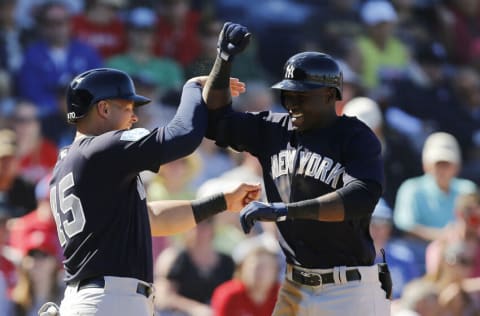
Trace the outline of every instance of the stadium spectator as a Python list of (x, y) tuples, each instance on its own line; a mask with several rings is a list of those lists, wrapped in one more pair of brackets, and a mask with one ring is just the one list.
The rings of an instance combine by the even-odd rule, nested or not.
[(424, 175), (408, 179), (402, 183), (397, 193), (394, 211), (394, 222), (397, 228), (406, 233), (410, 244), (416, 256), (416, 261), (423, 267), (425, 263), (425, 248), (429, 242), (441, 236), (442, 230), (449, 222), (454, 220), (454, 203), (458, 196), (462, 194), (476, 192), (476, 184), (466, 179), (456, 178), (461, 167), (461, 156), (458, 143), (452, 135), (441, 132), (430, 134), (423, 147), (422, 159)]
[(361, 19), (366, 29), (365, 34), (358, 36), (356, 40), (362, 61), (362, 69), (360, 73), (362, 79), (362, 83), (370, 90), (381, 88), (381, 83), (387, 81), (403, 76), (404, 69), (408, 62), (408, 50), (405, 44), (400, 41), (394, 34), (395, 26), (397, 19), (396, 11), (389, 1), (367, 1), (362, 6), (360, 10)]
[(480, 277), (480, 192), (459, 195), (455, 202), (455, 219), (446, 226), (442, 231), (439, 238), (432, 241), (428, 246), (426, 252), (426, 273), (429, 275), (437, 275), (439, 271), (445, 250), (450, 244), (457, 243), (462, 241), (468, 244), (473, 248), (475, 253), (474, 257), (474, 262), (471, 277)]
[[(210, 315), (211, 311), (210, 303), (213, 292), (217, 286), (226, 281), (231, 279), (234, 271), (234, 263), (231, 257), (217, 251), (213, 246), (213, 241), (215, 233), (216, 219), (211, 218), (203, 221), (185, 235), (185, 248), (178, 251), (174, 260), (170, 260), (171, 264), (163, 278), (159, 278), (160, 284), (156, 285), (161, 292), (157, 292), (155, 303), (159, 311), (161, 316), (168, 315), (174, 311), (179, 311), (188, 315)], [(163, 260), (163, 251), (157, 260)], [(169, 255), (168, 247), (164, 252)]]
[(278, 259), (279, 251), (278, 247), (269, 248), (263, 245), (253, 242), (244, 255), (237, 258), (235, 276), (233, 279), (219, 285), (213, 292), (211, 305), (215, 316), (241, 316), (245, 315), (256, 316), (270, 316), (273, 311), (277, 297), (280, 285), (278, 277), (280, 267), (280, 263)]
[(448, 316), (443, 313), (438, 301), (439, 294), (437, 289), (435, 283), (424, 278), (419, 278), (411, 281), (406, 285), (400, 299), (395, 304), (394, 308), (392, 308), (392, 316)]
[(58, 111), (57, 102), (57, 92), (59, 87), (65, 87), (75, 75), (91, 68), (99, 68), (102, 64), (102, 60), (94, 48), (75, 39), (71, 33), (71, 15), (67, 6), (60, 1), (47, 1), (39, 7), (36, 13), (36, 20), (40, 33), (40, 38), (27, 46), (23, 56), (23, 62), (19, 71), (17, 87), (20, 96), (35, 103), (39, 109), (39, 115), (43, 118), (53, 114)]
[(58, 151), (56, 145), (51, 141), (45, 138), (42, 133), (41, 123), (38, 114), (38, 109), (33, 103), (26, 101), (19, 101), (15, 106), (13, 114), (11, 118), (12, 127), (16, 134), (17, 151), (16, 151), (19, 161), (19, 175), (29, 182), (35, 184), (41, 179), (49, 173), (56, 163)]
[(36, 202), (34, 192), (35, 188), (33, 184), (23, 179), (18, 172), (19, 160), (16, 154), (16, 137), (15, 132), (9, 129), (0, 129), (0, 204), (4, 202), (11, 217), (17, 217), (22, 216), (36, 208)]
[(200, 47), (198, 31), (201, 16), (199, 11), (192, 9), (190, 0), (166, 0), (154, 2), (158, 17), (156, 31), (155, 52), (158, 56), (168, 57), (175, 60), (183, 66), (190, 64), (199, 55)]
[(106, 66), (122, 70), (133, 76), (141, 76), (146, 77), (155, 82), (159, 89), (164, 92), (170, 89), (176, 89), (180, 88), (184, 80), (182, 67), (174, 60), (167, 57), (158, 57), (154, 55), (153, 47), (158, 40), (158, 35), (155, 31), (156, 19), (155, 12), (149, 8), (145, 7), (135, 7), (127, 15), (128, 41), (128, 50), (123, 54), (113, 56), (106, 60)]
[[(422, 275), (423, 267), (419, 267), (415, 259), (414, 253), (410, 250), (409, 246), (403, 239), (392, 236), (393, 229), (393, 217), (392, 210), (383, 199), (380, 199), (376, 206), (371, 218), (370, 229), (370, 234), (374, 242), (377, 255), (374, 262), (380, 263), (386, 261), (388, 264), (392, 279), (393, 286), (392, 299), (398, 299), (401, 295), (405, 285), (410, 281)], [(384, 253), (381, 252), (383, 248)]]
[(126, 48), (126, 32), (124, 22), (120, 19), (119, 12), (126, 3), (126, 0), (85, 0), (85, 10), (76, 15), (72, 19), (72, 34), (82, 41), (87, 43), (97, 49), (98, 53), (105, 59), (113, 55), (122, 53)]
[(24, 255), (19, 266), (19, 278), (17, 283), (12, 292), (12, 300), (14, 304), (14, 316), (25, 316), (36, 315), (38, 310), (47, 300), (59, 304), (61, 299), (62, 287), (59, 277), (59, 262), (57, 258), (58, 249), (57, 246), (58, 240), (51, 237), (40, 231), (35, 231), (25, 237), (22, 250)]

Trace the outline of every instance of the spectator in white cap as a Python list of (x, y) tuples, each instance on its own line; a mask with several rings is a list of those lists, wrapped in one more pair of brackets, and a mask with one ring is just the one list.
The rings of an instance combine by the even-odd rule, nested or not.
[(384, 252), (385, 259), (388, 264), (392, 279), (393, 287), (392, 294), (393, 300), (400, 297), (405, 284), (411, 280), (420, 276), (422, 269), (416, 265), (414, 253), (410, 249), (405, 241), (392, 235), (393, 229), (392, 216), (393, 218), (392, 210), (383, 199), (380, 199), (373, 212), (370, 224), (370, 234), (374, 242), (376, 253), (377, 255), (375, 261), (377, 263), (383, 262), (382, 248)]
[(408, 50), (405, 44), (400, 41), (394, 34), (395, 26), (398, 18), (395, 9), (389, 1), (377, 1), (368, 1), (362, 5), (360, 12), (360, 16), (365, 28), (365, 34), (360, 36), (357, 41), (363, 65), (361, 75), (363, 84), (370, 89), (377, 88), (382, 78), (387, 79), (400, 75), (408, 62)]
[(454, 219), (455, 201), (459, 195), (471, 193), (476, 191), (476, 184), (469, 180), (457, 178), (461, 165), (461, 157), (459, 145), (452, 135), (442, 132), (437, 132), (430, 135), (425, 142), (422, 155), (424, 175), (406, 180), (398, 190), (394, 212), (394, 222), (397, 227), (412, 236), (416, 242), (419, 257), (424, 263), (425, 257), (425, 246), (431, 241), (441, 236), (442, 228)]
[(344, 115), (357, 117), (361, 121), (365, 123), (375, 134), (382, 144), (382, 153), (384, 161), (385, 183), (383, 197), (390, 207), (394, 206), (396, 193), (401, 183), (408, 178), (422, 174), (420, 158), (413, 147), (403, 135), (385, 125), (384, 122), (383, 114), (377, 102), (370, 98), (361, 96), (352, 99), (345, 104), (343, 111)]

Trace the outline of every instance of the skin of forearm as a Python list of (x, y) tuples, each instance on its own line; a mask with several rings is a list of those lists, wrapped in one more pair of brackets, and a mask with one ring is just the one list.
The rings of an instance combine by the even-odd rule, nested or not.
[(167, 236), (179, 233), (184, 232), (196, 226), (195, 218), (194, 218), (191, 206), (190, 201), (155, 201), (148, 203), (149, 215), (152, 236)]

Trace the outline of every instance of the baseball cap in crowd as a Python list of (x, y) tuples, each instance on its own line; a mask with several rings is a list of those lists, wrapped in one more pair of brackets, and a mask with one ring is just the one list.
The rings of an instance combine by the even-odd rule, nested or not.
[(155, 27), (157, 20), (156, 13), (152, 9), (145, 7), (136, 7), (129, 12), (127, 16), (127, 23), (129, 27), (137, 29), (151, 29)]
[(0, 157), (8, 156), (12, 156), (15, 154), (16, 150), (16, 135), (14, 131), (9, 129), (0, 129)]
[(423, 147), (422, 157), (423, 163), (428, 164), (433, 164), (437, 162), (443, 161), (450, 162), (456, 164), (461, 164), (461, 155), (459, 145), (455, 137), (450, 134), (443, 132), (437, 132), (428, 136)]
[(364, 122), (370, 129), (374, 130), (378, 128), (382, 125), (383, 121), (382, 114), (379, 105), (373, 100), (367, 97), (355, 97), (346, 103), (343, 109), (343, 114), (349, 116), (353, 116), (357, 117), (360, 121)]
[(265, 250), (273, 254), (277, 255), (281, 252), (277, 240), (272, 236), (268, 233), (263, 233), (254, 237), (248, 238), (243, 240), (239, 243), (235, 247), (232, 252), (232, 258), (236, 264), (241, 264), (248, 255), (250, 253), (260, 248)]
[(368, 25), (375, 25), (384, 22), (396, 22), (398, 17), (396, 12), (394, 8), (391, 3), (387, 1), (376, 0), (372, 0), (363, 4), (361, 8), (360, 15), (363, 22)]
[(49, 255), (54, 257), (58, 257), (59, 249), (58, 243), (56, 239), (57, 236), (42, 230), (38, 230), (29, 233), (25, 237), (24, 243), (21, 246), (21, 250), (24, 255), (32, 254), (30, 253), (35, 252), (41, 252)]

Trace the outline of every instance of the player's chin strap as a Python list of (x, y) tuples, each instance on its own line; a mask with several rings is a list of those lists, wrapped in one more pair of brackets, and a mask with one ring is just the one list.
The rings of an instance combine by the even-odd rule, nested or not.
[(60, 310), (57, 304), (56, 304), (52, 302), (48, 302), (44, 304), (43, 304), (38, 311), (38, 315), (41, 316), (61, 316), (60, 314)]

